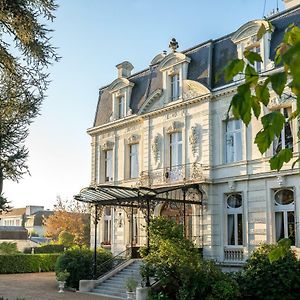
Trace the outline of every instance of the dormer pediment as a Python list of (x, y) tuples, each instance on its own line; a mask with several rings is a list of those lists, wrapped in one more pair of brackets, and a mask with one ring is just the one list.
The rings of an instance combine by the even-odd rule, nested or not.
[(164, 59), (160, 62), (159, 66), (159, 70), (162, 71), (163, 71), (179, 64), (185, 63), (189, 63), (191, 59), (184, 54), (183, 53), (173, 52), (164, 57)]
[(197, 97), (209, 94), (211, 94), (211, 92), (207, 87), (200, 83), (196, 81), (190, 80), (183, 80), (183, 99), (186, 100)]
[(254, 21), (250, 21), (240, 27), (233, 35), (231, 39), (233, 42), (233, 43), (237, 44), (244, 40), (249, 38), (250, 37), (256, 36), (262, 24), (263, 25), (264, 25), (267, 31), (268, 30), (270, 29), (270, 25), (267, 21), (263, 20), (252, 20)]
[(133, 87), (134, 85), (134, 83), (129, 81), (128, 79), (124, 78), (118, 78), (112, 82), (108, 88), (109, 92), (112, 93), (119, 91), (122, 89), (129, 87)]
[(157, 89), (150, 94), (141, 107), (139, 111), (139, 114), (145, 113), (161, 107), (163, 106), (163, 104), (159, 102), (162, 94), (162, 89)]

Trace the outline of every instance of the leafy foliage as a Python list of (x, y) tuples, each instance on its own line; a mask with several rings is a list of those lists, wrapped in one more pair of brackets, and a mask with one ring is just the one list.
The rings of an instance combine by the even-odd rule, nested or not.
[[(260, 76), (253, 67), (256, 62), (262, 62), (262, 58), (259, 54), (249, 50), (244, 50), (244, 56), (245, 60), (241, 59), (232, 60), (226, 67), (224, 71), (225, 80), (230, 81), (237, 75), (244, 72), (245, 80), (237, 89), (237, 93), (233, 97), (230, 104), (229, 110), (232, 110), (233, 114), (236, 119), (241, 119), (247, 125), (249, 124), (253, 115), (258, 119), (263, 111), (261, 107), (267, 107), (270, 100), (270, 87), (280, 98), (284, 93), (285, 90), (288, 86), (292, 92), (291, 97), (296, 99), (297, 108), (292, 114), (291, 119), (300, 117), (300, 29), (294, 25), (290, 25), (286, 31), (282, 42), (276, 50), (275, 64), (279, 67), (283, 64), (283, 70), (269, 75), (264, 74)], [(261, 120), (263, 127), (256, 136), (255, 141), (261, 153), (265, 153), (272, 143), (275, 137), (279, 137), (285, 122), (285, 117), (279, 112), (272, 111), (263, 116)], [(293, 157), (291, 149), (282, 149), (270, 159), (270, 166), (272, 170), (280, 170), (284, 164), (290, 161)], [(263, 24), (257, 33), (257, 40), (259, 41), (267, 31)], [(268, 30), (272, 30), (272, 24)], [(291, 80), (288, 84), (288, 78)], [(299, 157), (296, 162), (300, 160)]]
[(239, 283), (242, 296), (243, 294), (243, 299), (262, 299), (266, 300), (287, 299), (291, 300), (299, 298), (300, 290), (300, 262), (296, 259), (295, 255), (291, 250), (286, 239), (276, 245), (261, 245), (258, 249), (254, 251), (243, 270), (236, 278)]
[[(57, 244), (45, 244), (47, 245), (43, 245), (34, 248), (34, 252), (35, 254), (44, 253), (61, 253), (64, 251), (65, 247), (65, 245)], [(26, 253), (31, 253), (32, 249), (31, 247), (26, 247), (23, 252)]]
[(41, 0), (37, 1), (23, 0), (14, 1), (8, 0), (1, 0), (0, 8), (0, 85), (0, 194), (4, 200), (2, 193), (4, 179), (18, 181), (29, 170), (26, 162), (28, 155), (28, 151), (24, 145), (24, 141), (28, 135), (28, 127), (39, 113), (40, 107), (43, 100), (49, 83), (48, 76), (44, 71), (51, 63), (59, 59), (56, 53), (56, 49), (51, 45), (49, 35), (51, 32), (42, 21), (53, 21), (54, 18), (53, 13), (57, 7), (54, 0)]
[(141, 253), (145, 263), (142, 269), (142, 276), (148, 275), (153, 276), (160, 281), (162, 288), (159, 294), (151, 295), (152, 299), (178, 299), (182, 300), (193, 299), (238, 299), (239, 293), (237, 283), (227, 275), (222, 273), (212, 261), (205, 261), (201, 259), (199, 252), (190, 241), (184, 238), (182, 226), (175, 223), (174, 221), (160, 217), (152, 220), (149, 228), (150, 236), (150, 251), (147, 255), (147, 249), (143, 249)]
[[(70, 276), (67, 280), (67, 285), (75, 288), (79, 288), (79, 281), (82, 279), (92, 279), (93, 269), (93, 251), (86, 249), (82, 249), (75, 247), (64, 252), (58, 259), (55, 268), (56, 273), (66, 271), (70, 273)], [(111, 269), (112, 265), (107, 263), (105, 266), (107, 268), (101, 268), (101, 264), (108, 260), (113, 256), (108, 252), (100, 248), (97, 251), (97, 277)]]
[(14, 254), (19, 252), (17, 248), (17, 244), (12, 242), (3, 242), (1, 243), (0, 244), (0, 255), (7, 254)]
[(10, 255), (0, 255), (0, 274), (28, 273), (35, 272), (47, 272), (54, 271), (55, 264), (57, 259), (59, 255), (57, 254), (12, 254)]
[[(84, 207), (78, 206), (75, 200), (70, 201), (66, 200), (62, 200), (59, 196), (57, 199), (57, 203), (54, 208), (54, 213), (44, 220), (45, 232), (45, 236), (53, 239), (60, 242), (66, 246), (79, 245), (79, 246), (84, 245), (89, 246), (90, 230), (90, 214), (80, 212), (84, 211), (89, 212)], [(59, 239), (60, 234), (62, 234), (60, 240)]]

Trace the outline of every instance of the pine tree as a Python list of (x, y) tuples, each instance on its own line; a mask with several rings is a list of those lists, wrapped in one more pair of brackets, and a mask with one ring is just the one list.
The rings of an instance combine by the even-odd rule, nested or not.
[(54, 0), (0, 0), (0, 211), (8, 208), (7, 201), (2, 193), (3, 189), (3, 180), (9, 180), (18, 181), (24, 174), (29, 172), (27, 163), (28, 151), (24, 144), (25, 140), (28, 135), (29, 126), (39, 113), (42, 102), (45, 97), (45, 93), (49, 84), (48, 75), (46, 71), (47, 67), (59, 58), (56, 52), (56, 48), (51, 45), (50, 40), (50, 35), (52, 30), (48, 28), (46, 24), (41, 23), (42, 20), (47, 23), (52, 22), (54, 18), (53, 14), (57, 7)]

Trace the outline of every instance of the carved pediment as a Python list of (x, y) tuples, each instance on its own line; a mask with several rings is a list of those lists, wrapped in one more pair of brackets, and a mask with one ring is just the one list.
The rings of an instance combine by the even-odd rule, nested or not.
[(128, 139), (128, 144), (134, 144), (139, 143), (140, 137), (140, 136), (136, 134), (132, 134)]
[(161, 106), (159, 105), (155, 105), (160, 99), (160, 98), (162, 94), (162, 89), (158, 89), (156, 90), (150, 94), (141, 107), (139, 113), (143, 113), (151, 111), (155, 106), (159, 106), (155, 108), (157, 108)]
[(206, 87), (202, 84), (198, 82), (191, 80), (183, 80), (183, 99), (185, 100), (209, 94), (211, 94), (211, 91)]
[(182, 130), (183, 124), (182, 122), (177, 121), (173, 121), (169, 127), (167, 128), (166, 132), (169, 133), (178, 132)]
[[(270, 30), (270, 26), (268, 22), (264, 20), (254, 20), (249, 22), (248, 22), (239, 28), (233, 35), (231, 39), (233, 42), (234, 43), (236, 44), (243, 40), (257, 35), (258, 31), (262, 24), (265, 26), (266, 30)], [(255, 36), (255, 41), (252, 42), (256, 42), (256, 38)]]
[(101, 146), (101, 148), (103, 151), (112, 150), (114, 146), (114, 142), (110, 141), (105, 141)]
[(128, 79), (124, 78), (118, 78), (112, 82), (108, 88), (108, 91), (111, 93), (118, 91), (119, 91), (124, 88), (131, 87), (135, 86), (134, 85), (134, 83), (129, 81)]
[(183, 53), (173, 52), (175, 53), (171, 53), (164, 57), (164, 59), (160, 62), (159, 66), (159, 70), (162, 71), (163, 71), (175, 65), (179, 64), (184, 63), (184, 62), (189, 63), (191, 59), (184, 54)]

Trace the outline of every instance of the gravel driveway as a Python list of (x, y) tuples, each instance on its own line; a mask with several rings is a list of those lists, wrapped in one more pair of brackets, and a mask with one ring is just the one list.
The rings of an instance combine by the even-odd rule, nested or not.
[(58, 293), (57, 284), (55, 276), (55, 273), (51, 272), (47, 273), (37, 273), (15, 274), (0, 274), (0, 298), (2, 297), (9, 300), (53, 300), (57, 299), (92, 300), (103, 300), (114, 299), (105, 297), (82, 294), (77, 292), (67, 291), (63, 293)]

